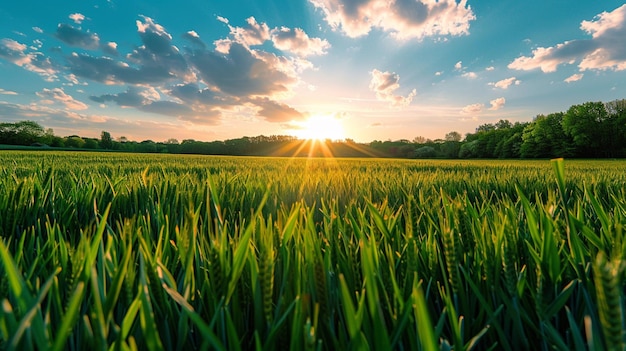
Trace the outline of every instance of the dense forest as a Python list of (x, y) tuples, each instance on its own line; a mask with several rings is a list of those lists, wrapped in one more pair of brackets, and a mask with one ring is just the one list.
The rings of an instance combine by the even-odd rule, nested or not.
[(35, 121), (24, 121), (13, 123), (0, 123), (0, 144), (28, 146), (40, 148), (60, 148), (76, 150), (107, 150), (131, 152), (255, 156), (317, 156), (357, 157), (438, 158), (547, 158), (560, 157), (583, 158), (626, 158), (626, 99), (607, 102), (588, 102), (570, 107), (567, 111), (535, 116), (532, 122), (513, 122), (501, 120), (494, 124), (482, 124), (474, 132), (466, 134), (464, 138), (457, 132), (450, 132), (442, 139), (431, 140), (419, 136), (412, 140), (382, 141), (375, 140), (370, 143), (357, 143), (351, 140), (334, 141), (328, 140), (319, 143), (317, 147), (312, 142), (298, 139), (292, 136), (260, 136), (208, 142), (187, 139), (180, 142), (174, 138), (161, 143), (148, 140), (138, 142), (119, 137), (116, 141), (108, 131), (102, 131), (100, 138), (86, 138), (75, 135), (66, 137), (55, 136), (52, 129), (46, 129)]

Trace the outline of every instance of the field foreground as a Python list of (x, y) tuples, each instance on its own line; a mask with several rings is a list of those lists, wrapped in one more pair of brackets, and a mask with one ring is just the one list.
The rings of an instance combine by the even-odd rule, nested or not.
[(124, 154), (0, 151), (0, 349), (31, 350), (157, 350), (161, 349), (260, 350), (440, 350), (518, 350), (611, 350), (624, 348), (625, 243), (623, 230), (626, 220), (626, 161), (412, 161), (361, 159), (238, 158)]

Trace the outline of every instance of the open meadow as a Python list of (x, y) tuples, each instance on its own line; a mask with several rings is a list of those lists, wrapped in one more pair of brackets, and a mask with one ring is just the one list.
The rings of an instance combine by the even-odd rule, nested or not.
[(191, 350), (451, 350), (608, 350), (623, 349), (625, 284), (626, 160), (487, 161), (300, 158), (252, 158), (71, 152), (0, 151), (0, 344), (0, 350)]

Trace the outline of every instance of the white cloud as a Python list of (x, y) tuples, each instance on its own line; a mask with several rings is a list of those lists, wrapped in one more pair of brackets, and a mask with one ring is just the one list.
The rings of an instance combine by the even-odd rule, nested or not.
[(516, 79), (516, 77), (511, 77), (499, 81), (494, 83), (488, 83), (488, 84), (497, 88), (504, 89), (508, 89), (509, 86), (514, 85), (512, 84), (518, 85), (522, 82), (521, 81)]
[(234, 37), (234, 41), (242, 44), (246, 46), (261, 45), (266, 41), (270, 39), (270, 29), (266, 23), (258, 23), (254, 17), (250, 17), (245, 21), (249, 24), (245, 27), (237, 27), (229, 26), (230, 30), (230, 34)]
[(308, 0), (316, 7), (323, 11), (327, 23), (335, 30), (340, 30), (350, 37), (358, 37), (366, 34), (375, 28), (388, 32), (398, 40), (421, 39), (425, 37), (455, 35), (465, 35), (469, 33), (470, 22), (476, 18), (466, 0), (457, 1), (453, 0), (428, 1), (420, 0)]
[(455, 70), (461, 70), (463, 68), (462, 63), (462, 61), (458, 61), (454, 66)]
[(474, 72), (467, 72), (462, 74), (463, 77), (469, 79), (476, 79), (478, 77), (476, 73)]
[(61, 103), (68, 109), (71, 110), (86, 110), (89, 106), (77, 100), (76, 100), (71, 96), (67, 94), (60, 88), (56, 88), (50, 89), (44, 88), (41, 92), (37, 92), (36, 95), (46, 100), (43, 101), (49, 101), (48, 98)]
[(494, 71), (495, 69), (495, 67), (494, 66), (490, 66), (484, 69), (487, 71)]
[(399, 95), (394, 95), (395, 91), (400, 88), (399, 82), (400, 78), (396, 73), (388, 72), (382, 72), (376, 69), (374, 69), (371, 73), (372, 78), (370, 82), (370, 89), (376, 93), (378, 100), (390, 102), (394, 106), (405, 106), (411, 103), (412, 99), (416, 96), (416, 91), (414, 88), (406, 97)]
[(495, 111), (500, 109), (504, 107), (506, 101), (504, 97), (501, 97), (490, 101), (491, 107), (488, 109)]
[(471, 104), (464, 107), (461, 111), (462, 114), (476, 114), (481, 113), (484, 107), (484, 104), (480, 103), (474, 103), (476, 104)]
[[(218, 49), (210, 49), (193, 29), (182, 33), (182, 37), (195, 44), (180, 50), (173, 42), (173, 36), (161, 25), (149, 17), (141, 16), (136, 25), (139, 43), (124, 46), (135, 48), (129, 52), (121, 54), (116, 41), (100, 42), (98, 35), (82, 29), (74, 24), (60, 24), (55, 34), (56, 38), (65, 44), (96, 52), (77, 51), (66, 55), (64, 65), (52, 64), (51, 58), (31, 47), (11, 39), (0, 39), (0, 58), (51, 79), (59, 79), (54, 75), (60, 72), (65, 85), (87, 84), (90, 80), (112, 86), (125, 86), (126, 91), (89, 97), (102, 105), (111, 103), (152, 113), (158, 113), (196, 124), (216, 124), (229, 116), (253, 119), (254, 115), (270, 122), (284, 122), (290, 119), (300, 119), (306, 115), (280, 100), (292, 96), (295, 87), (301, 83), (300, 73), (314, 66), (304, 56), (325, 54), (330, 45), (326, 40), (310, 37), (301, 29), (272, 29), (250, 17), (243, 29), (229, 25), (229, 36), (216, 43)], [(75, 111), (86, 110), (89, 106), (71, 96), (69, 91), (58, 88), (39, 91), (40, 104), (78, 115)], [(269, 40), (276, 48), (292, 54), (288, 55), (275, 50), (271, 52), (254, 46), (268, 44)], [(412, 99), (411, 94), (408, 98), (398, 97), (400, 102)], [(217, 19), (229, 23), (226, 18)], [(9, 91), (0, 91), (4, 96)], [(73, 16), (79, 21), (81, 16)]]
[(85, 16), (79, 13), (73, 13), (75, 14), (70, 14), (68, 17), (73, 20), (76, 24), (81, 24), (84, 19), (85, 21)]
[(118, 53), (117, 47), (118, 47), (117, 43), (113, 42), (109, 42), (103, 46), (102, 49), (105, 52), (110, 54), (117, 57)]
[(573, 74), (573, 75), (569, 77), (564, 80), (567, 83), (569, 83), (581, 80), (582, 79), (584, 75), (582, 73), (580, 74)]
[(38, 74), (48, 81), (52, 81), (56, 79), (56, 75), (57, 71), (49, 59), (38, 52), (27, 52), (29, 48), (25, 45), (14, 40), (5, 38), (5, 39), (0, 40), (0, 58), (6, 59), (10, 62), (27, 70)]
[(67, 74), (65, 77), (66, 80), (72, 84), (70, 85), (76, 85), (81, 84), (76, 76), (76, 75), (69, 73), (71, 74)]
[(12, 91), (10, 91), (0, 88), (0, 95), (19, 95), (16, 92)]
[(582, 21), (580, 28), (587, 33), (591, 35), (591, 39), (585, 39), (569, 40), (551, 47), (540, 47), (532, 51), (532, 56), (520, 56), (507, 66), (512, 69), (525, 70), (540, 69), (544, 72), (555, 72), (559, 65), (579, 62), (578, 66), (580, 71), (591, 70), (626, 70), (626, 21), (626, 3), (611, 12), (603, 12), (590, 21)]
[[(327, 40), (319, 38), (311, 38), (300, 28), (292, 28), (285, 27), (270, 29), (266, 23), (258, 23), (254, 17), (246, 18), (247, 26), (243, 27), (238, 27), (229, 25), (230, 33), (230, 38), (222, 39), (215, 41), (216, 50), (223, 53), (228, 52), (232, 43), (238, 43), (248, 47), (257, 46), (261, 45), (270, 40), (277, 49), (290, 52), (302, 57), (313, 55), (323, 55), (330, 46)], [(189, 40), (199, 39), (196, 33), (188, 32), (186, 36)], [(224, 19), (224, 23), (228, 23), (228, 19)]]
[(275, 29), (271, 31), (271, 37), (275, 47), (278, 49), (292, 52), (299, 56), (305, 57), (311, 55), (323, 55), (330, 46), (329, 42), (326, 40), (318, 38), (310, 38), (302, 29), (298, 28), (292, 29), (283, 27), (279, 29)]

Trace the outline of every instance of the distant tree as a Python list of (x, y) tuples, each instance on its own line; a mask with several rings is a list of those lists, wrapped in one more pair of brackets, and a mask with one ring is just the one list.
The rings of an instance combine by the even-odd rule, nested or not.
[(160, 152), (165, 152), (169, 153), (174, 154), (180, 153), (181, 147), (177, 139), (173, 138), (171, 138), (162, 143), (163, 147)]
[(483, 132), (488, 132), (493, 130), (497, 128), (492, 124), (481, 124), (483, 125), (479, 125), (476, 129), (476, 134)]
[(461, 134), (455, 131), (451, 131), (445, 135), (445, 141), (461, 142), (462, 138)]
[(417, 136), (413, 138), (412, 142), (416, 144), (425, 144), (428, 140), (428, 139), (422, 136)]
[(571, 137), (565, 133), (562, 124), (565, 113), (560, 112), (547, 115), (539, 115), (530, 123), (524, 129), (522, 135), (522, 143), (520, 152), (520, 156), (524, 158), (543, 158), (566, 157), (572, 156)]
[(123, 136), (120, 136), (118, 139), (119, 142), (121, 143), (125, 143), (129, 141), (127, 137)]
[(437, 152), (436, 151), (433, 147), (429, 146), (424, 146), (414, 150), (414, 157), (417, 158), (433, 158), (437, 156)]
[(495, 124), (494, 128), (499, 130), (512, 128), (513, 125), (510, 121), (506, 120), (500, 120)]
[(478, 157), (478, 154), (476, 150), (479, 142), (479, 140), (477, 139), (472, 141), (467, 142), (467, 141), (463, 143), (460, 147), (458, 155), (459, 158), (474, 158)]
[(47, 145), (52, 146), (53, 142), (54, 144), (55, 138), (54, 133), (52, 128), (47, 128), (44, 133), (44, 135), (40, 138), (40, 142)]
[(108, 150), (113, 149), (113, 140), (110, 133), (106, 131), (102, 131), (101, 134), (100, 142), (100, 146), (102, 149), (106, 149)]
[(78, 136), (74, 135), (73, 136), (69, 136), (64, 139), (64, 144), (66, 147), (75, 148), (83, 148), (85, 145), (85, 140)]
[(570, 107), (564, 116), (562, 124), (565, 133), (571, 137), (576, 148), (576, 155), (584, 157), (595, 157), (603, 155), (604, 147), (603, 142), (607, 140), (610, 133), (609, 129), (610, 125), (606, 123), (608, 115), (605, 105), (601, 102), (589, 102), (578, 105), (574, 105)]
[(157, 152), (157, 146), (155, 142), (151, 140), (144, 140), (137, 145), (137, 152), (153, 153)]
[(53, 136), (49, 145), (49, 146), (56, 147), (64, 147), (65, 145), (65, 139), (61, 137), (57, 136)]
[(24, 121), (15, 123), (18, 139), (23, 141), (23, 145), (29, 145), (36, 142), (40, 141), (43, 136), (45, 132), (43, 127), (37, 123), (33, 121)]
[(614, 157), (626, 157), (626, 99), (615, 100), (605, 104), (608, 115), (607, 122), (607, 127), (609, 130), (609, 139), (606, 146), (611, 151), (607, 156)]
[(0, 123), (0, 144), (23, 145), (30, 145), (37, 142), (40, 142), (45, 133), (43, 127), (34, 121), (20, 121), (22, 122), (10, 123)]
[(94, 138), (84, 138), (85, 143), (83, 147), (87, 149), (97, 149), (99, 146), (99, 140)]
[(483, 124), (476, 129), (476, 133), (467, 135), (465, 141), (468, 143), (477, 142), (467, 147), (459, 150), (460, 157), (497, 158), (504, 158), (519, 157), (519, 152), (522, 141), (521, 136), (525, 124), (516, 123), (514, 124), (507, 120), (501, 120), (494, 124)]
[(397, 153), (399, 157), (406, 158), (414, 158), (416, 149), (411, 145), (403, 145), (398, 148)]

